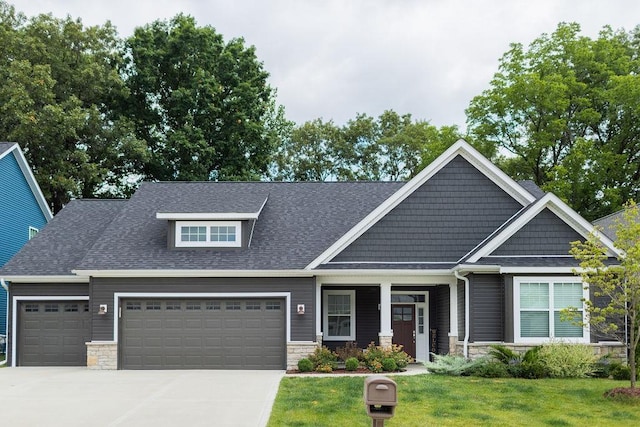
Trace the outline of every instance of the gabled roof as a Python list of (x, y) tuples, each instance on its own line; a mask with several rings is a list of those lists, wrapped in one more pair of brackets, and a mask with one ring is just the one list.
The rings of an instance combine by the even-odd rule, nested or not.
[(616, 239), (616, 223), (622, 219), (625, 209), (620, 210), (615, 212), (601, 218), (594, 220), (593, 224), (601, 229), (603, 233), (613, 241), (617, 240)]
[(619, 252), (608, 237), (594, 229), (593, 225), (588, 222), (556, 196), (552, 193), (548, 193), (543, 197), (524, 209), (506, 223), (489, 239), (480, 245), (471, 253), (464, 257), (462, 261), (469, 263), (473, 263), (477, 262), (482, 258), (490, 255), (518, 231), (520, 230), (541, 212), (545, 209), (548, 209), (556, 215), (580, 235), (585, 239), (592, 231), (597, 235), (608, 250), (611, 257), (617, 256)]
[(462, 157), (524, 207), (536, 200), (536, 197), (522, 187), (487, 159), (464, 140), (459, 140), (399, 190), (362, 220), (326, 250), (307, 265), (306, 269), (315, 269), (320, 265), (329, 261), (351, 244), (402, 202), (458, 156)]
[(11, 281), (11, 277), (28, 276), (71, 276), (72, 272), (103, 232), (110, 222), (122, 209), (127, 204), (126, 200), (80, 199), (71, 201), (32, 239), (0, 270), (0, 276)]
[(44, 196), (20, 147), (17, 143), (0, 142), (0, 159), (12, 153), (13, 153), (16, 160), (43, 214), (47, 221), (51, 220), (53, 215)]
[[(118, 271), (159, 270), (219, 271), (244, 270), (300, 270), (404, 184), (395, 182), (209, 182), (205, 183), (179, 182), (164, 182), (143, 184), (104, 231), (101, 237), (75, 267), (79, 274), (108, 270), (115, 275)], [(251, 247), (228, 250), (212, 248), (188, 248), (172, 249), (167, 246), (168, 220), (155, 217), (157, 212), (162, 212), (167, 204), (177, 208), (174, 198), (199, 199), (212, 208), (217, 201), (228, 199), (243, 199), (247, 195), (256, 202), (269, 195), (254, 228)]]

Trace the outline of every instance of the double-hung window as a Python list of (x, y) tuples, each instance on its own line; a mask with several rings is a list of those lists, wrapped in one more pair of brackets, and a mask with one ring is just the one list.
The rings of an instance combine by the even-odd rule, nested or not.
[(324, 333), (323, 340), (332, 341), (351, 341), (355, 340), (355, 290), (328, 290), (324, 292), (323, 302), (324, 322)]
[(176, 226), (175, 241), (176, 247), (241, 247), (241, 221), (177, 221)]
[(579, 321), (585, 322), (585, 315), (583, 299), (588, 299), (588, 292), (579, 278), (571, 277), (514, 277), (514, 328), (515, 342), (526, 343), (546, 342), (553, 339), (569, 342), (589, 342), (590, 338), (588, 328), (577, 325), (571, 321), (562, 319), (561, 314), (563, 309), (572, 308), (577, 310)]

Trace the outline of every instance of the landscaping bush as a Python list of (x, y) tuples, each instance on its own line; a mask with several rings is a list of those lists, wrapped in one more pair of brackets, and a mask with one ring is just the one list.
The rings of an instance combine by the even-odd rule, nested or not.
[(355, 357), (350, 357), (346, 359), (345, 364), (345, 369), (348, 371), (353, 371), (357, 370), (360, 364), (359, 360)]
[(314, 352), (308, 358), (313, 364), (315, 371), (320, 372), (331, 372), (337, 368), (337, 355), (332, 351), (325, 346), (320, 348), (316, 348)]
[(611, 375), (614, 380), (621, 380), (630, 381), (631, 377), (631, 371), (629, 366), (619, 362), (613, 362), (610, 371)]
[(432, 362), (425, 362), (424, 365), (430, 373), (455, 376), (465, 375), (469, 375), (475, 366), (482, 362), (465, 359), (463, 356), (445, 355), (437, 355), (432, 353), (434, 361)]
[(398, 368), (396, 361), (392, 358), (388, 357), (382, 360), (382, 367), (383, 371), (388, 372), (393, 372), (397, 370)]
[(304, 359), (299, 360), (297, 365), (300, 372), (311, 372), (314, 368), (313, 362), (307, 358), (302, 358)]
[(480, 360), (466, 372), (468, 375), (486, 378), (507, 378), (512, 376), (507, 368), (507, 365), (501, 362), (489, 359)]
[(612, 367), (614, 367), (617, 362), (612, 361), (609, 354), (605, 354), (607, 355), (600, 357), (594, 364), (593, 371), (590, 376), (597, 378), (609, 378), (611, 375), (611, 371)]
[(388, 358), (393, 359), (397, 367), (393, 371), (400, 369), (404, 369), (407, 365), (413, 361), (413, 360), (407, 353), (402, 350), (402, 346), (393, 344), (389, 347), (376, 346), (372, 341), (364, 352), (363, 356), (363, 360), (366, 366), (373, 372), (378, 373), (384, 371), (383, 361)]
[(548, 376), (554, 378), (583, 378), (591, 375), (594, 371), (594, 365), (596, 361), (596, 357), (589, 346), (581, 344), (557, 343), (550, 343), (541, 347), (537, 355), (538, 360)]
[(363, 349), (359, 348), (356, 342), (347, 342), (344, 347), (339, 347), (335, 350), (339, 360), (346, 361), (350, 358), (355, 358), (358, 360), (363, 360)]

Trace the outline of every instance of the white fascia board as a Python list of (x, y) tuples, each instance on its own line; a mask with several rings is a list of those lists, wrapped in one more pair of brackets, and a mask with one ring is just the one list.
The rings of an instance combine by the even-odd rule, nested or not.
[(22, 151), (18, 143), (16, 143), (13, 147), (6, 151), (0, 158), (2, 158), (10, 152), (14, 152), (15, 158), (37, 202), (47, 222), (53, 218), (53, 215), (44, 196)]
[(460, 264), (452, 269), (452, 275), (454, 271), (461, 273), (475, 273), (473, 272), (480, 273), (495, 273), (499, 272), (501, 267), (498, 265), (478, 265)]
[(183, 269), (169, 270), (152, 270), (72, 270), (76, 274), (93, 277), (125, 277), (129, 278), (138, 277), (313, 277), (316, 273), (311, 271), (303, 270), (187, 270)]
[(583, 270), (575, 267), (524, 267), (501, 267), (499, 272), (502, 274), (572, 274), (579, 273)]
[(337, 269), (335, 270), (324, 269), (312, 271), (318, 276), (351, 276), (374, 277), (393, 277), (420, 276), (424, 277), (431, 276), (440, 276), (453, 274), (450, 269), (437, 269), (427, 270), (405, 269)]
[(89, 276), (75, 275), (10, 275), (1, 277), (6, 281), (14, 283), (89, 283)]
[(484, 257), (489, 255), (508, 240), (512, 236), (542, 211), (543, 209), (548, 208), (568, 225), (585, 238), (586, 238), (592, 230), (610, 252), (610, 256), (615, 256), (619, 255), (619, 251), (615, 247), (612, 241), (603, 234), (594, 229), (594, 226), (588, 222), (556, 196), (552, 193), (548, 193), (543, 197), (536, 201), (534, 205), (515, 221), (499, 233), (483, 247), (468, 259), (468, 262), (473, 263)]
[(257, 219), (259, 215), (259, 211), (255, 213), (156, 213), (156, 219), (177, 220), (208, 220), (212, 221), (225, 220), (246, 220)]
[(533, 202), (535, 198), (465, 141), (460, 139), (413, 178), (369, 214), (308, 265), (305, 269), (314, 269), (333, 258), (364, 233), (394, 208), (409, 196), (456, 157), (460, 155), (469, 162), (521, 204), (525, 206)]

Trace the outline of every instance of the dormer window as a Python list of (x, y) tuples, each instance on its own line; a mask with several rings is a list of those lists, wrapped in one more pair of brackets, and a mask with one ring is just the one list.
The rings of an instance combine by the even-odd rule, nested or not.
[(175, 234), (175, 243), (176, 247), (240, 247), (242, 244), (242, 232), (241, 221), (176, 221)]

